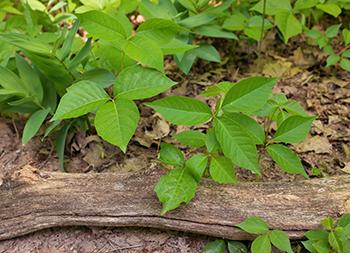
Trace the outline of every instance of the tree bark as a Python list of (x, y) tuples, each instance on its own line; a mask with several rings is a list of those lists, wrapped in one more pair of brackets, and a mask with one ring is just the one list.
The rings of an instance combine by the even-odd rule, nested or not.
[(113, 226), (117, 227), (128, 226), (150, 227), (162, 229), (169, 229), (203, 234), (237, 240), (252, 239), (251, 235), (246, 234), (234, 226), (250, 216), (258, 216), (264, 219), (272, 229), (279, 229), (288, 233), (292, 239), (302, 238), (305, 231), (317, 228), (321, 219), (327, 216), (336, 218), (350, 211), (350, 176), (345, 176), (292, 182), (242, 183), (233, 186), (229, 185), (219, 185), (208, 180), (203, 180), (193, 201), (189, 204), (169, 213), (164, 216), (159, 215), (161, 207), (153, 190), (155, 184), (164, 170), (160, 168), (155, 168), (132, 174), (113, 174), (109, 173), (93, 174), (73, 174), (42, 172), (29, 166), (27, 166), (4, 179), (0, 187), (0, 240), (9, 239), (45, 228), (60, 226), (82, 225), (91, 226)]

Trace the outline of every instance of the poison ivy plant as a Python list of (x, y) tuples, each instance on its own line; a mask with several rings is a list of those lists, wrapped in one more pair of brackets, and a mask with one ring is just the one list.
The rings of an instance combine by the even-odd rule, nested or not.
[[(195, 181), (199, 182), (200, 177), (207, 176), (219, 183), (233, 183), (237, 181), (235, 175), (235, 167), (245, 168), (260, 176), (259, 156), (258, 147), (264, 148), (270, 156), (283, 171), (308, 177), (298, 156), (289, 148), (288, 144), (302, 141), (307, 135), (315, 117), (308, 115), (299, 104), (292, 100), (288, 100), (283, 94), (272, 94), (272, 89), (277, 80), (273, 78), (259, 77), (251, 77), (235, 83), (223, 82), (209, 88), (201, 94), (208, 96), (218, 96), (217, 103), (213, 112), (206, 104), (193, 98), (172, 96), (144, 103), (159, 112), (167, 120), (174, 124), (192, 126), (208, 123), (212, 126), (205, 133), (193, 130), (178, 133), (175, 137), (181, 144), (196, 148), (206, 147), (206, 152), (196, 159), (190, 158), (187, 163), (183, 162), (183, 155), (177, 155), (182, 157), (181, 162), (175, 163), (168, 159), (164, 159), (164, 148), (169, 151), (168, 145), (161, 146), (161, 161), (176, 168), (177, 173), (172, 171), (158, 182), (156, 189), (157, 194), (164, 207), (162, 213), (175, 208), (183, 202), (188, 203), (193, 196), (196, 188), (194, 184), (190, 192), (176, 191), (176, 203), (170, 197), (175, 181), (177, 186), (185, 187), (185, 182), (173, 179), (186, 174), (188, 181), (191, 174)], [(265, 129), (257, 122), (255, 116), (264, 116), (266, 120)], [(274, 133), (269, 130), (272, 122), (276, 122), (278, 127)], [(181, 152), (173, 146), (173, 156)], [(164, 198), (163, 191), (169, 194), (168, 198)], [(184, 171), (188, 171), (187, 175)]]

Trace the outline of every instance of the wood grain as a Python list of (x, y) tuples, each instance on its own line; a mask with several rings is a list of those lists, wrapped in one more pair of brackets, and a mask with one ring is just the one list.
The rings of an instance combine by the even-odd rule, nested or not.
[(249, 216), (259, 216), (268, 222), (270, 228), (284, 230), (294, 239), (303, 237), (304, 232), (318, 227), (320, 220), (326, 216), (338, 217), (350, 211), (350, 176), (345, 176), (292, 182), (254, 183), (241, 183), (235, 186), (219, 185), (205, 179), (201, 184), (194, 200), (188, 205), (171, 212), (164, 216), (159, 215), (161, 207), (153, 190), (154, 185), (164, 172), (162, 168), (155, 168), (132, 174), (113, 174), (109, 173), (93, 174), (73, 174), (42, 172), (30, 166), (26, 166), (5, 179), (0, 187), (0, 240), (8, 239), (23, 235), (45, 228), (60, 226), (82, 225), (93, 226), (110, 226), (117, 227), (128, 226), (149, 227), (190, 232), (232, 239), (253, 239), (251, 236), (233, 227)]

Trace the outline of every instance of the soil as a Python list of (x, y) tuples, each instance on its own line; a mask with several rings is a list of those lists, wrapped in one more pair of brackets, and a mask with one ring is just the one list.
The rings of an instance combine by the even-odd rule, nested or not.
[[(299, 101), (308, 112), (317, 116), (307, 140), (292, 147), (299, 155), (308, 174), (312, 177), (344, 174), (350, 172), (350, 73), (333, 68), (324, 68), (324, 57), (315, 47), (307, 46), (302, 38), (297, 41), (293, 41), (287, 46), (283, 45), (274, 34), (270, 32), (261, 46), (261, 53), (257, 52), (256, 47), (244, 42), (231, 42), (214, 40), (216, 47), (221, 49), (223, 64), (210, 64), (199, 60), (188, 76), (182, 75), (172, 61), (167, 62), (166, 70), (170, 77), (179, 83), (176, 87), (163, 95), (189, 95), (205, 101), (214, 107), (213, 99), (201, 97), (199, 93), (209, 86), (225, 80), (236, 81), (245, 77), (261, 74), (280, 78), (274, 92), (283, 91), (287, 97)], [(11, 240), (0, 242), (0, 252), (95, 252), (202, 252), (203, 245), (212, 239), (207, 237), (174, 232), (149, 229), (127, 228), (109, 229), (77, 227), (44, 230), (22, 237)], [(172, 142), (170, 136), (187, 128), (172, 126), (159, 115), (140, 103), (141, 121), (136, 133), (129, 146), (129, 151), (125, 155), (118, 149), (101, 140), (94, 132), (83, 132), (75, 131), (70, 134), (66, 147), (65, 171), (71, 173), (103, 173), (107, 171), (122, 173), (143, 169), (156, 162), (157, 152), (161, 141)], [(24, 146), (20, 142), (24, 119), (20, 118), (9, 119), (4, 117), (0, 121), (0, 177), (5, 174), (28, 164), (43, 170), (56, 171), (60, 170), (58, 160), (54, 150), (52, 137), (41, 141), (42, 133)], [(261, 157), (262, 176), (258, 178), (245, 170), (238, 169), (238, 175), (241, 180), (281, 180), (286, 181), (301, 180), (301, 176), (289, 175), (278, 169), (267, 155), (262, 152)], [(180, 146), (188, 156), (194, 151)], [(195, 128), (204, 130), (209, 126), (203, 125)]]

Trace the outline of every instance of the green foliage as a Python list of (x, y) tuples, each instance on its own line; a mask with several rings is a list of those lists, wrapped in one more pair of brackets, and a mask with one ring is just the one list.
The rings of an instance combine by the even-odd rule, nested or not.
[(327, 217), (321, 221), (322, 226), (323, 224), (324, 229), (311, 230), (305, 233), (305, 236), (308, 240), (302, 242), (303, 246), (311, 253), (328, 253), (332, 252), (341, 253), (345, 253), (350, 252), (350, 243), (349, 239), (350, 233), (350, 214), (345, 214), (335, 223), (331, 217)]
[[(272, 94), (272, 89), (277, 80), (273, 78), (257, 77), (251, 77), (235, 83), (224, 82), (209, 88), (203, 93), (208, 96), (219, 96), (214, 112), (212, 113), (208, 106), (202, 102), (193, 98), (172, 96), (160, 99), (146, 104), (156, 110), (166, 119), (175, 124), (193, 126), (207, 122), (211, 126), (205, 134), (201, 132), (192, 130), (183, 132), (174, 136), (181, 144), (196, 148), (206, 148), (205, 154), (195, 155), (184, 164), (184, 159), (182, 153), (174, 147), (162, 146), (160, 158), (162, 162), (179, 168), (187, 167), (197, 182), (204, 176), (208, 176), (218, 183), (236, 183), (235, 168), (238, 166), (260, 175), (258, 146), (265, 149), (280, 168), (287, 173), (299, 174), (308, 178), (301, 162), (297, 155), (283, 143), (295, 143), (303, 140), (309, 131), (314, 117), (309, 116), (297, 102), (288, 99), (282, 94)], [(266, 127), (267, 131), (256, 121), (255, 115), (264, 116), (269, 124), (276, 122), (278, 126), (276, 133), (270, 133)], [(177, 201), (178, 205), (189, 200), (184, 198), (183, 202)], [(160, 199), (164, 206), (168, 204)], [(166, 180), (161, 183), (166, 184)], [(261, 239), (261, 243), (266, 242)], [(176, 208), (175, 204), (172, 209)]]

